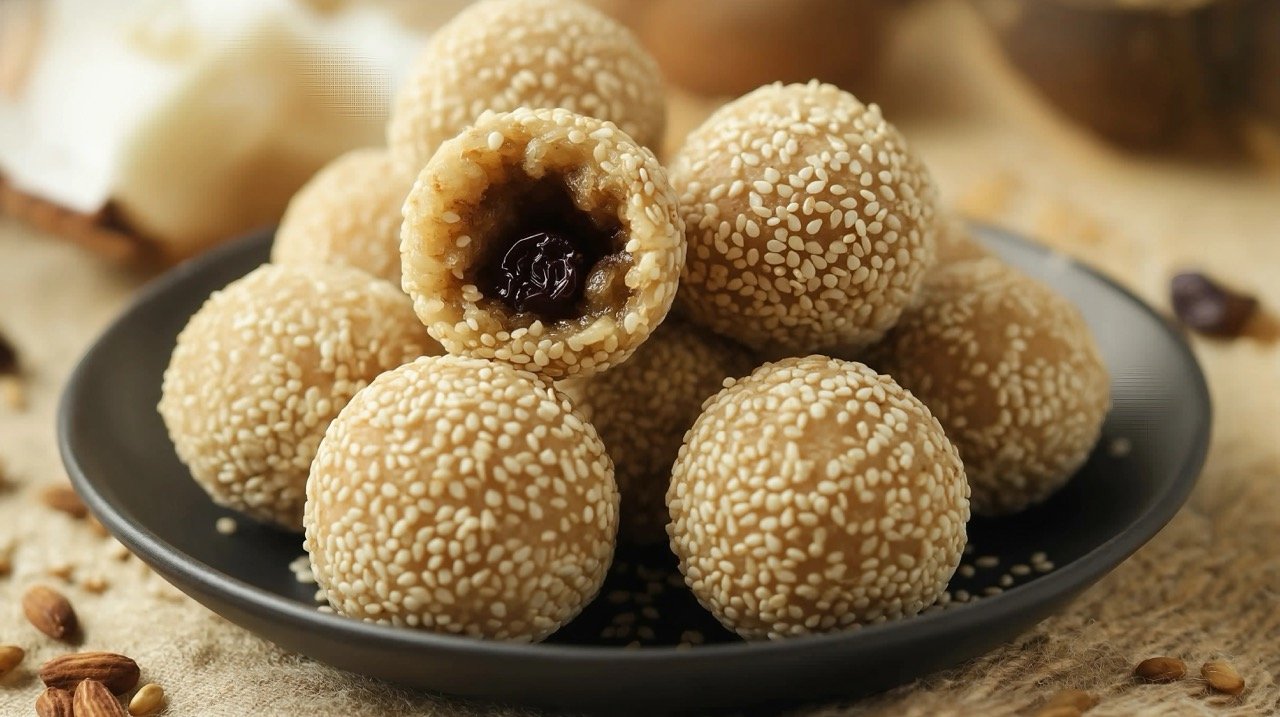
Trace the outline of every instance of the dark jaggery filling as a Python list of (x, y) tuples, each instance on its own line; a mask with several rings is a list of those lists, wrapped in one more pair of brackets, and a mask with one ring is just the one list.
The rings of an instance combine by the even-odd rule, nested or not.
[(629, 296), (624, 280), (632, 258), (621, 249), (625, 244), (624, 232), (611, 206), (583, 210), (576, 205), (568, 188), (568, 177), (551, 175), (536, 179), (524, 175), (490, 188), (483, 198), (477, 212), (478, 223), (484, 227), (481, 252), (473, 270), (474, 283), (488, 299), (501, 305), (513, 315), (550, 322), (559, 322), (581, 317), (591, 318), (620, 307)]

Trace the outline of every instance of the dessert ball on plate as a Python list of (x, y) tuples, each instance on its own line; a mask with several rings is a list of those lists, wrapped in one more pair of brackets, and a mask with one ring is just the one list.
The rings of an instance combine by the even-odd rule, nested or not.
[(911, 391), (933, 411), (960, 452), (971, 485), (974, 512), (986, 515), (1009, 514), (1044, 500), (1061, 487), (1085, 461), (1097, 441), (1109, 404), (1109, 378), (1090, 331), (1076, 307), (1048, 288), (991, 257), (946, 267), (931, 275), (918, 305), (907, 311), (885, 341), (867, 359)]
[(666, 316), (674, 297), (685, 257), (685, 243), (673, 189), (653, 154), (610, 123), (560, 109), (525, 109), (500, 114), (488, 113), (461, 134), (443, 144), (422, 171), (405, 204), (402, 245), (404, 289), (412, 296), (419, 318), (450, 353), (506, 361), (553, 379), (594, 374), (626, 360)]
[(615, 475), (621, 495), (620, 535), (634, 543), (658, 543), (667, 539), (664, 527), (669, 519), (665, 499), (673, 464), (686, 432), (700, 414), (703, 401), (718, 392), (726, 378), (746, 375), (755, 365), (754, 359), (745, 349), (688, 324), (669, 318), (626, 363), (587, 379), (569, 379), (560, 385), (579, 411), (597, 428), (615, 465)]
[(768, 85), (726, 105), (691, 133), (674, 158), (670, 173), (687, 227), (688, 260), (681, 287), (680, 302), (694, 321), (772, 356), (833, 349), (857, 350), (879, 339), (915, 295), (934, 254), (935, 189), (927, 170), (875, 104), (865, 105), (847, 92), (817, 82), (801, 85)]
[(520, 641), (541, 640), (576, 615), (599, 590), (613, 555), (617, 525), (618, 496), (610, 460), (593, 427), (574, 413), (568, 400), (537, 376), (502, 363), (451, 356), (427, 357), (384, 374), (358, 394), (330, 426), (320, 447), (307, 486), (305, 544), (318, 582), (334, 609), (350, 617), (471, 636)]
[(398, 169), (385, 149), (369, 148), (350, 152), (337, 158), (319, 172), (292, 198), (277, 230), (272, 249), (272, 260), (279, 264), (303, 264), (320, 263), (350, 266), (400, 285), (400, 259), (399, 240), (402, 205), (416, 175)]
[(570, 0), (485, 0), (463, 11), (433, 35), (395, 101), (388, 127), (388, 145), (398, 160), (417, 172), (441, 144), (473, 123), (484, 111), (511, 111), (521, 107), (560, 108), (613, 122), (642, 145), (657, 148), (665, 128), (665, 94), (658, 67), (627, 29), (599, 11)]
[(689, 433), (676, 461), (667, 498), (672, 521), (668, 529), (686, 584), (722, 624), (747, 638), (773, 638), (838, 630), (916, 614), (939, 598), (960, 561), (969, 517), (969, 489), (959, 457), (928, 409), (891, 379), (857, 363), (811, 355), (764, 365), (710, 399)]
[(159, 410), (181, 460), (216, 503), (289, 530), (301, 530), (307, 473), (326, 427), (351, 397), (377, 375), (420, 356), (441, 351), (416, 318), (407, 297), (393, 285), (351, 268), (319, 265), (300, 267), (264, 265), (212, 295), (182, 330), (164, 376)]

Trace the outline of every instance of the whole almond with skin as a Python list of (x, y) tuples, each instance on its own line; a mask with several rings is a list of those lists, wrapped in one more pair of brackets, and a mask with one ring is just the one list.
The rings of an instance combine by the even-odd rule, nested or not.
[(1095, 695), (1078, 689), (1063, 689), (1052, 696), (1044, 705), (1044, 709), (1059, 707), (1071, 707), (1082, 713), (1087, 711), (1097, 705), (1099, 700)]
[(22, 599), (22, 605), (25, 616), (41, 632), (55, 639), (64, 640), (74, 635), (78, 627), (77, 615), (68, 599), (57, 591), (43, 585), (35, 585), (28, 589)]
[(1138, 664), (1134, 671), (1135, 675), (1145, 681), (1155, 683), (1164, 683), (1176, 681), (1182, 679), (1186, 673), (1186, 665), (1181, 659), (1161, 656), (1149, 658)]
[(10, 672), (22, 662), (25, 656), (25, 651), (20, 647), (12, 645), (4, 645), (0, 647), (0, 676), (6, 675)]
[(47, 686), (73, 690), (83, 680), (92, 680), (103, 683), (113, 694), (120, 694), (126, 692), (136, 686), (140, 676), (140, 671), (136, 662), (127, 656), (116, 653), (104, 652), (80, 652), (60, 656), (47, 661), (40, 669), (39, 676)]
[(40, 499), (47, 507), (64, 513), (75, 519), (85, 519), (88, 515), (88, 510), (79, 496), (71, 486), (58, 484), (47, 486), (40, 492)]
[(58, 688), (47, 688), (38, 697), (35, 704), (36, 717), (74, 717), (73, 698), (72, 693)]
[(76, 687), (73, 698), (74, 713), (75, 717), (128, 717), (121, 704), (105, 685), (95, 680), (86, 679)]
[(1205, 662), (1201, 669), (1201, 674), (1214, 691), (1234, 696), (1243, 692), (1246, 683), (1230, 663), (1219, 660)]

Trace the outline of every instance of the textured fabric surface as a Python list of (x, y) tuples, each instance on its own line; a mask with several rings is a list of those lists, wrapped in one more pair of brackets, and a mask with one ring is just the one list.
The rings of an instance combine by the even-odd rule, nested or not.
[[(795, 715), (1026, 715), (1060, 687), (1083, 687), (1103, 698), (1090, 715), (1260, 715), (1280, 712), (1280, 373), (1280, 345), (1249, 339), (1218, 343), (1197, 339), (1194, 345), (1209, 377), (1217, 414), (1209, 463), (1189, 504), (1157, 538), (1071, 606), (1012, 643), (966, 665), (868, 700), (796, 711)], [(506, 715), (518, 713), (392, 689), (285, 653), (182, 597), (132, 559), (118, 562), (110, 544), (83, 525), (37, 505), (33, 496), (42, 484), (64, 479), (54, 442), (53, 415), (57, 392), (80, 352), (145, 278), (110, 266), (78, 249), (10, 223), (0, 222), (0, 326), (18, 344), (29, 372), (29, 408), (18, 413), (0, 405), (0, 455), (11, 485), (0, 494), (0, 544), (14, 542), (13, 575), (0, 579), (0, 642), (20, 644), (30, 652), (22, 668), (0, 680), (0, 715), (28, 715), (40, 686), (34, 672), (43, 660), (65, 651), (27, 625), (17, 604), (24, 587), (36, 581), (62, 582), (45, 574), (62, 563), (73, 567), (75, 581), (98, 573), (111, 584), (100, 596), (65, 584), (85, 623), (85, 648), (124, 651), (142, 664), (143, 680), (161, 683), (170, 695), (172, 715)], [(1132, 156), (1103, 146), (1056, 118), (997, 64), (977, 35), (976, 26), (960, 2), (920, 8), (890, 64), (894, 79), (912, 93), (886, 98), (887, 110), (934, 169), (946, 199), (969, 213), (1021, 229), (1117, 276), (1158, 307), (1166, 308), (1167, 277), (1180, 268), (1197, 267), (1258, 295), (1273, 312), (1280, 309), (1280, 177), (1276, 169)], [(1221, 656), (1234, 664), (1249, 684), (1241, 699), (1210, 696), (1196, 678), (1165, 686), (1138, 685), (1129, 676), (1135, 662), (1158, 653), (1182, 657), (1195, 677), (1203, 660)], [(710, 107), (678, 101), (672, 123), (686, 128)], [(953, 34), (956, 44), (930, 41), (938, 32)]]

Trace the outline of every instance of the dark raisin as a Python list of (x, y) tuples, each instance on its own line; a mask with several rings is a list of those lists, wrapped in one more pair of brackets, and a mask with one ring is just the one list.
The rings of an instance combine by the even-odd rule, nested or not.
[(1199, 272), (1183, 272), (1173, 277), (1171, 284), (1171, 302), (1177, 318), (1188, 328), (1207, 335), (1223, 337), (1238, 337), (1258, 308), (1258, 300), (1252, 296), (1231, 290)]
[(590, 268), (587, 255), (576, 241), (564, 234), (552, 231), (539, 231), (518, 239), (509, 247), (499, 263), (499, 271), (494, 279), (493, 293), (516, 312), (531, 312), (550, 320), (562, 319), (571, 315), (582, 295), (587, 272)]
[(18, 362), (17, 351), (10, 341), (5, 337), (3, 333), (0, 333), (0, 375), (15, 374), (18, 370)]

